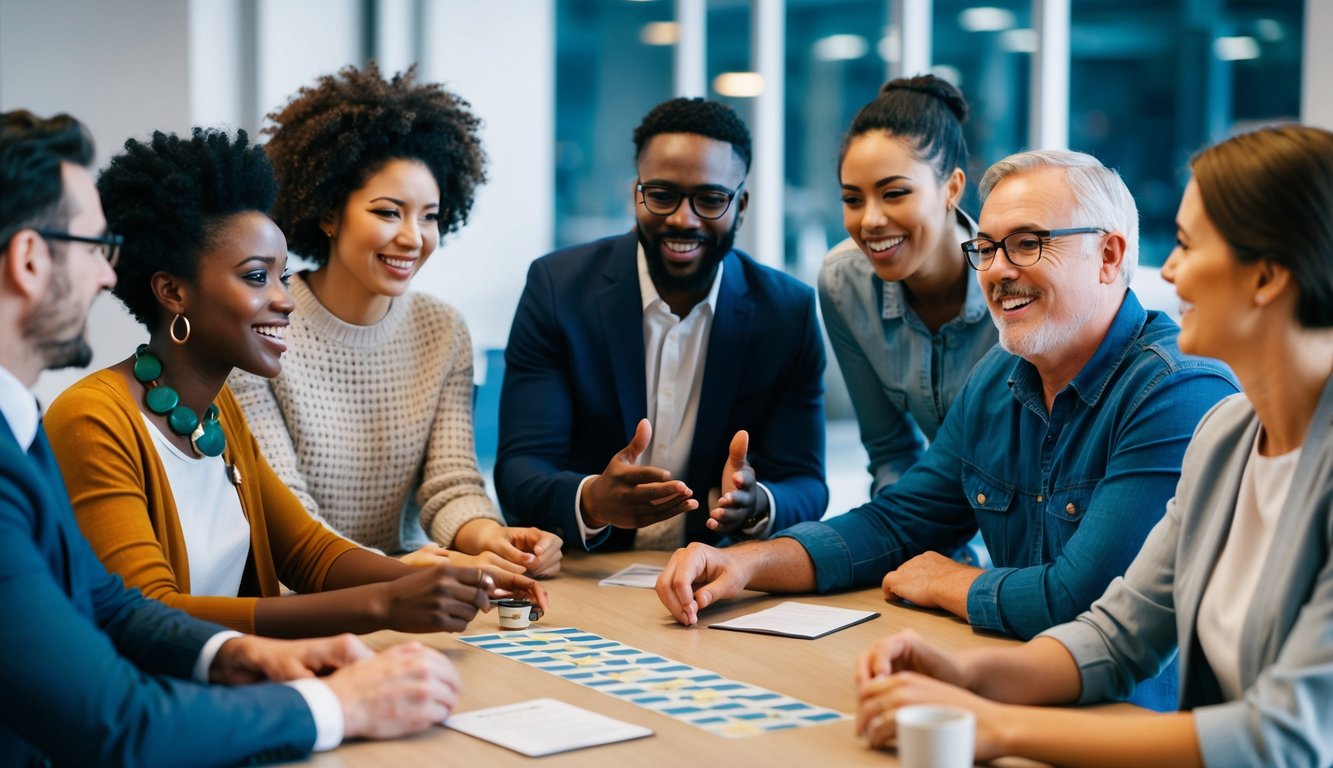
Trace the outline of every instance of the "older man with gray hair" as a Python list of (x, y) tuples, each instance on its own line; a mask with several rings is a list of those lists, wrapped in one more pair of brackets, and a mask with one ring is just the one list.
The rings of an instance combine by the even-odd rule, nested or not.
[[(978, 362), (921, 462), (865, 505), (825, 522), (801, 523), (769, 540), (719, 550), (696, 543), (675, 553), (657, 583), (658, 596), (680, 623), (695, 624), (700, 610), (745, 588), (777, 592), (827, 591), (882, 583), (886, 599), (945, 609), (982, 628), (1028, 638), (1085, 610), (1130, 563), (1174, 492), (1185, 448), (1200, 417), (1220, 399), (1238, 390), (1230, 372), (1215, 362), (1183, 356), (1176, 346), (1178, 328), (1168, 316), (1144, 309), (1127, 283), (1137, 260), (1138, 223), (1135, 203), (1118, 174), (1087, 154), (1036, 150), (1011, 156), (993, 165), (980, 184), (979, 238), (961, 244), (1000, 331), (1000, 344)], [(983, 571), (944, 557), (979, 530), (997, 567)], [(1174, 707), (1174, 695), (1160, 689), (1136, 701), (1161, 708)]]

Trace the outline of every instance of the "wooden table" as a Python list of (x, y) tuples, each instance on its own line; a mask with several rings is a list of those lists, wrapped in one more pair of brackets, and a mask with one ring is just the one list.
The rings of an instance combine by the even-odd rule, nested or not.
[[(651, 590), (599, 586), (597, 581), (632, 563), (664, 564), (666, 552), (630, 552), (594, 555), (566, 553), (559, 577), (546, 582), (552, 606), (539, 626), (577, 628), (818, 705), (854, 715), (856, 707), (853, 666), (856, 656), (880, 637), (909, 627), (946, 649), (1009, 645), (1017, 641), (973, 630), (965, 622), (938, 612), (886, 604), (878, 588), (824, 596), (745, 594), (702, 612), (701, 624), (711, 624), (794, 599), (880, 612), (881, 617), (813, 641), (748, 633), (710, 630), (702, 626), (687, 628), (676, 624)], [(699, 768), (703, 766), (896, 765), (893, 753), (871, 750), (855, 736), (852, 720), (734, 739), (715, 736), (699, 728), (466, 644), (449, 634), (412, 635), (386, 631), (367, 636), (367, 642), (380, 649), (413, 638), (444, 651), (459, 668), (465, 684), (458, 712), (545, 697), (555, 698), (613, 718), (645, 726), (656, 732), (653, 737), (540, 758), (541, 768), (587, 766)], [(442, 727), (398, 741), (349, 743), (332, 752), (317, 755), (309, 762), (319, 766), (462, 766), (537, 765), (536, 760)], [(481, 634), (498, 630), (495, 611), (477, 616), (465, 634)], [(1136, 710), (1124, 704), (1110, 709)]]

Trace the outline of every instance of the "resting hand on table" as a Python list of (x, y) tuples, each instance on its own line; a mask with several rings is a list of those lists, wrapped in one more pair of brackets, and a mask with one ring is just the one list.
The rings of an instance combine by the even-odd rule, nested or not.
[(959, 563), (936, 552), (926, 552), (909, 560), (884, 576), (882, 584), (885, 600), (906, 600), (920, 607), (941, 608), (967, 619), (967, 596), (973, 582), (982, 573), (981, 569)]
[(236, 685), (267, 681), (279, 682), (314, 676), (334, 670), (373, 656), (373, 652), (354, 635), (345, 634), (333, 637), (299, 640), (283, 640), (247, 635), (226, 640), (220, 647), (209, 669), (209, 682)]
[(678, 622), (688, 627), (698, 621), (698, 611), (722, 599), (736, 595), (749, 584), (750, 576), (745, 558), (736, 556), (736, 549), (722, 550), (696, 542), (684, 548), (676, 550), (658, 577), (655, 588), (660, 600)]
[(419, 731), (442, 722), (457, 704), (461, 681), (454, 664), (442, 653), (416, 643), (405, 643), (340, 669), (323, 679), (337, 697), (343, 709), (345, 738), (391, 738)]
[(976, 716), (975, 759), (982, 763), (1003, 755), (1002, 742), (1006, 706), (981, 697), (969, 691), (918, 672), (905, 671), (877, 677), (858, 686), (859, 705), (856, 726), (856, 735), (864, 737), (871, 747), (883, 748), (896, 737), (895, 712), (902, 707), (919, 704), (947, 705), (971, 711)]
[(634, 465), (638, 458), (650, 444), (652, 431), (648, 419), (641, 419), (633, 438), (627, 447), (611, 459), (604, 472), (583, 484), (580, 502), (584, 523), (590, 528), (599, 528), (607, 525), (627, 529), (640, 528), (698, 508), (698, 502), (692, 498), (693, 493), (683, 481), (671, 480), (669, 471), (660, 468)]
[(959, 686), (968, 687), (966, 668), (957, 659), (924, 640), (912, 630), (906, 630), (881, 639), (859, 656), (856, 663), (856, 684), (861, 687), (874, 679), (898, 672), (910, 671), (920, 673)]
[(729, 449), (729, 457), (722, 474), (721, 495), (718, 501), (718, 507), (710, 511), (710, 519), (705, 523), (708, 528), (723, 534), (730, 534), (755, 525), (758, 521), (767, 518), (769, 511), (768, 494), (758, 487), (754, 470), (748, 462), (748, 433), (742, 429), (734, 436)]

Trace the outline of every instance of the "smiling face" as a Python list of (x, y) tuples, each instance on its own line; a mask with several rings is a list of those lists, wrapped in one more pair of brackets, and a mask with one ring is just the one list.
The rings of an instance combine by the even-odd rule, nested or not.
[(943, 183), (939, 182), (933, 168), (919, 159), (907, 143), (883, 131), (873, 131), (857, 137), (848, 144), (840, 169), (844, 225), (846, 230), (867, 257), (876, 274), (885, 281), (901, 281), (930, 266), (929, 262), (947, 244), (957, 252), (957, 244), (948, 242), (955, 234), (950, 206), (962, 191), (963, 177), (961, 171), (956, 171)]
[[(742, 190), (719, 219), (702, 219), (695, 214), (688, 199), (682, 199), (674, 213), (664, 216), (651, 213), (644, 207), (640, 194), (635, 193), (637, 233), (644, 250), (650, 273), (659, 293), (707, 291), (720, 262), (731, 249), (748, 201), (748, 192)], [(744, 162), (737, 156), (729, 143), (690, 133), (670, 133), (657, 135), (644, 147), (638, 162), (640, 184), (665, 187), (687, 193), (709, 190), (730, 193), (736, 192), (745, 178)]]
[(331, 249), (326, 281), (341, 303), (374, 304), (377, 299), (400, 296), (408, 290), (412, 278), (435, 249), (439, 241), (440, 188), (427, 166), (417, 160), (395, 159), (387, 162), (358, 189), (351, 193), (335, 220), (326, 226), (331, 234)]
[(1235, 257), (1232, 250), (1207, 215), (1196, 182), (1191, 180), (1187, 186), (1178, 211), (1176, 246), (1162, 269), (1162, 277), (1174, 285), (1181, 302), (1180, 333), (1177, 342), (1182, 352), (1228, 360), (1229, 352), (1245, 345), (1248, 334), (1247, 320), (1254, 314), (1246, 311), (1253, 307), (1258, 280), (1255, 271), (1259, 268), (1257, 264), (1243, 265)]
[[(1058, 237), (1044, 242), (1040, 261), (1027, 267), (1014, 267), (1004, 251), (998, 251), (990, 268), (977, 274), (1004, 349), (1040, 365), (1044, 362), (1059, 364), (1060, 359), (1087, 359), (1099, 343), (1104, 330), (1089, 321), (1106, 311), (1111, 294), (1108, 283), (1119, 278), (1119, 261), (1109, 262), (1100, 257), (1108, 235), (1089, 234)], [(1006, 177), (993, 188), (979, 216), (979, 236), (998, 241), (1018, 230), (1045, 230), (1098, 225), (1094, 222), (1075, 221), (1077, 204), (1060, 168), (1047, 166)], [(1112, 313), (1123, 293), (1123, 284), (1117, 293)]]
[(280, 357), (286, 349), (283, 337), (293, 305), (286, 288), (286, 241), (278, 227), (264, 214), (252, 211), (233, 215), (216, 224), (210, 234), (210, 248), (200, 255), (196, 277), (187, 283), (187, 315), (191, 322), (189, 341), (183, 348), (191, 354), (202, 356), (200, 366), (238, 368), (270, 379), (281, 371)]

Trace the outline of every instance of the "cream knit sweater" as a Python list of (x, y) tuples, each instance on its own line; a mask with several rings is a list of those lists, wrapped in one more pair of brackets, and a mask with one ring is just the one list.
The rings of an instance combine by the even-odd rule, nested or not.
[(394, 300), (386, 316), (371, 327), (347, 324), (323, 308), (300, 274), (296, 274), (289, 288), (296, 307), (285, 337), (288, 347), (279, 377), (269, 380), (237, 370), (228, 381), (268, 462), (312, 514), (353, 541), (388, 552), (401, 551), (400, 520), (405, 504), (415, 495), (422, 526), (433, 541), (448, 547), (464, 523), (477, 518), (502, 519), (486, 494), (476, 461), (472, 421), (473, 375), (471, 342), (466, 326), (455, 309), (427, 295), (413, 292)]

